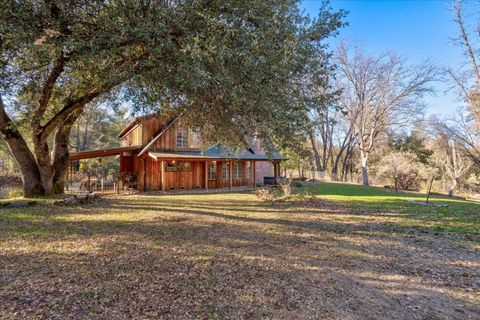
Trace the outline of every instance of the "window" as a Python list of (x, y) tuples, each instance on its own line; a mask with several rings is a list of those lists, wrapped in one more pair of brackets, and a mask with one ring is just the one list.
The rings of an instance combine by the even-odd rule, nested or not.
[(189, 136), (188, 141), (190, 149), (191, 148), (199, 148), (200, 146), (200, 142), (201, 138), (200, 137), (200, 133), (199, 129), (189, 129)]
[(222, 179), (227, 180), (229, 179), (229, 163), (227, 162), (223, 162), (222, 165)]
[(250, 179), (251, 177), (251, 163), (250, 161), (246, 161), (245, 164), (245, 177), (246, 179)]
[(242, 162), (236, 161), (233, 165), (233, 178), (236, 179), (242, 179), (243, 177), (243, 166)]
[(172, 171), (176, 171), (176, 165), (175, 161), (171, 161), (167, 162), (167, 163), (165, 167), (165, 171), (171, 172)]
[(191, 162), (187, 162), (181, 161), (183, 162), (178, 162), (177, 167), (177, 171), (180, 171), (187, 172), (191, 171)]
[(187, 146), (187, 135), (186, 131), (182, 130), (178, 130), (176, 134), (176, 147), (181, 148), (186, 148)]
[(217, 178), (217, 166), (215, 162), (211, 162), (213, 163), (208, 163), (208, 180), (216, 180)]

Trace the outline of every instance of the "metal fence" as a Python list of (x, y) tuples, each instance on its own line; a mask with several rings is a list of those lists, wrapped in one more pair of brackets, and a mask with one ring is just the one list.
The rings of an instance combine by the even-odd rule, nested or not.
[(121, 187), (121, 183), (119, 180), (119, 175), (117, 171), (91, 170), (80, 170), (76, 171), (75, 168), (71, 167), (67, 175), (67, 181), (66, 190), (74, 192), (83, 191), (89, 191), (105, 193), (118, 193)]

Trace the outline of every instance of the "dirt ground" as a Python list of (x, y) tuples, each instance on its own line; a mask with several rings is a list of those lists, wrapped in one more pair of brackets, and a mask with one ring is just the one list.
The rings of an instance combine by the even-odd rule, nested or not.
[(0, 319), (343, 319), (480, 319), (480, 245), (424, 227), (403, 227), (396, 213), (322, 200), (303, 203), (270, 204), (258, 201), (252, 194), (233, 194), (160, 197), (150, 196), (121, 196), (104, 199), (96, 204), (76, 208), (43, 206), (32, 209), (0, 209)]

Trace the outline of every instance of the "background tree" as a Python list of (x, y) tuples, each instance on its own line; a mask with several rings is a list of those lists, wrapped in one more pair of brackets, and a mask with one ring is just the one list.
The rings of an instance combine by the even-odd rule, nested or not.
[(423, 95), (431, 91), (429, 83), (434, 80), (436, 75), (434, 67), (427, 63), (416, 66), (409, 66), (404, 58), (391, 53), (387, 53), (376, 56), (367, 56), (358, 46), (354, 51), (351, 57), (348, 47), (344, 44), (339, 47), (337, 59), (339, 66), (340, 83), (342, 91), (341, 103), (349, 122), (353, 124), (354, 131), (357, 137), (357, 146), (360, 152), (363, 184), (368, 186), (368, 167), (369, 157), (377, 142), (379, 136), (389, 128), (403, 124), (416, 118), (422, 106), (419, 102)]
[[(460, 109), (456, 116), (450, 122), (447, 128), (449, 129), (450, 135), (454, 136), (459, 146), (465, 154), (467, 154), (477, 167), (480, 167), (480, 82), (479, 53), (478, 46), (479, 42), (480, 28), (478, 12), (469, 13), (468, 15), (464, 12), (463, 1), (458, 0), (453, 8), (454, 21), (456, 22), (458, 29), (458, 37), (453, 41), (464, 50), (465, 63), (454, 69), (448, 67), (447, 72), (452, 80), (461, 100), (465, 103), (465, 107)], [(473, 20), (471, 24), (467, 22), (466, 16)]]
[(127, 115), (127, 110), (123, 108), (119, 110), (114, 110), (108, 105), (100, 103), (94, 103), (86, 106), (85, 110), (75, 123), (71, 130), (70, 139), (70, 149), (78, 151), (107, 148), (119, 147), (120, 143), (117, 138), (118, 133), (125, 127), (130, 119)]
[(436, 151), (435, 160), (437, 165), (445, 176), (450, 180), (450, 184), (448, 192), (448, 196), (452, 197), (457, 189), (461, 184), (461, 179), (463, 179), (470, 169), (472, 165), (471, 161), (468, 157), (464, 156), (458, 148), (457, 142), (444, 136), (439, 139), (438, 143), (439, 147)]
[(408, 134), (403, 134), (395, 136), (395, 134), (391, 132), (388, 143), (390, 148), (397, 151), (408, 152), (414, 154), (419, 162), (425, 165), (427, 165), (430, 157), (434, 152), (426, 146), (426, 139), (418, 130), (414, 130)]
[(395, 191), (398, 191), (398, 187), (399, 187), (405, 190), (417, 190), (420, 186), (422, 170), (422, 165), (415, 154), (407, 151), (391, 151), (381, 159), (379, 166), (379, 174), (392, 179), (394, 185)]

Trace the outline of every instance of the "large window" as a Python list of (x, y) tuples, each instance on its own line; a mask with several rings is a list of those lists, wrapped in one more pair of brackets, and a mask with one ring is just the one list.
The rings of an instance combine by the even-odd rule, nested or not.
[(222, 165), (222, 179), (224, 180), (228, 180), (229, 178), (229, 163), (227, 162), (223, 162)]
[(213, 162), (208, 164), (208, 180), (216, 180), (217, 178), (217, 166), (215, 162)]
[(245, 164), (245, 177), (246, 179), (250, 179), (251, 177), (251, 163), (250, 161), (246, 161)]
[(178, 130), (176, 133), (176, 147), (181, 148), (186, 148), (187, 146), (187, 132), (184, 130)]
[(237, 161), (233, 163), (233, 178), (236, 179), (242, 179), (243, 177), (243, 163), (239, 161)]

